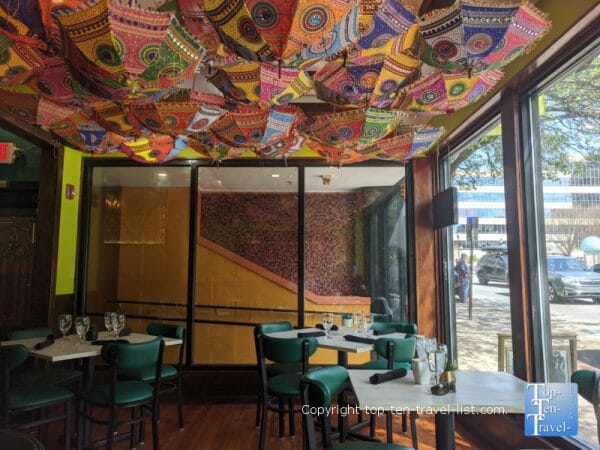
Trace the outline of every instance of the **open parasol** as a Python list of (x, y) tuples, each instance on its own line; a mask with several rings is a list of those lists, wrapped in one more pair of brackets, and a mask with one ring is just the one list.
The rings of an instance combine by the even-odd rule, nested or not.
[(427, 152), (437, 140), (441, 137), (445, 130), (442, 128), (423, 127), (412, 131), (388, 138), (382, 140), (374, 144), (361, 148), (358, 152), (370, 159), (374, 159), (404, 161)]
[(140, 90), (148, 91), (166, 89), (181, 81), (192, 77), (202, 59), (204, 50), (179, 23), (172, 14), (128, 7), (120, 4), (113, 0), (100, 0), (75, 12), (59, 16), (59, 20), (63, 34), (65, 56), (77, 71), (98, 94), (110, 98), (124, 97)]
[(26, 86), (22, 86), (0, 89), (0, 109), (3, 113), (17, 120), (32, 125), (45, 127), (50, 126), (55, 122), (63, 119), (76, 112), (75, 108), (54, 102), (41, 96)]

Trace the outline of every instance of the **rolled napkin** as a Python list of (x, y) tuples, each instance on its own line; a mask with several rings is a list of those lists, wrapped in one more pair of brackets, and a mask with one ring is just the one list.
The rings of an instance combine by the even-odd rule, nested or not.
[(399, 369), (395, 369), (384, 373), (380, 373), (372, 375), (369, 379), (370, 383), (376, 385), (392, 380), (404, 377), (407, 373), (406, 369), (401, 368)]
[(53, 335), (51, 334), (49, 335), (48, 335), (45, 341), (35, 344), (34, 347), (35, 350), (40, 350), (48, 347), (54, 344), (55, 340)]
[(297, 336), (298, 338), (315, 337), (322, 337), (326, 335), (327, 334), (323, 331), (312, 331), (310, 332), (298, 332)]
[[(330, 330), (331, 331), (335, 331), (339, 330), (339, 328), (338, 326), (334, 324)], [(315, 327), (316, 328), (323, 330), (324, 330), (324, 326), (323, 325), (319, 323), (320, 324), (316, 324)]]
[(385, 329), (383, 330), (375, 330), (374, 329), (373, 334), (379, 336), (385, 335), (392, 334), (396, 332), (394, 329)]
[(353, 342), (357, 342), (362, 343), (371, 344), (375, 343), (376, 339), (369, 338), (352, 335), (345, 335), (344, 338), (345, 340)]
[(103, 345), (109, 343), (130, 343), (128, 340), (124, 339), (114, 339), (112, 340), (96, 340), (91, 342), (92, 345)]
[(123, 337), (131, 335), (132, 331), (130, 328), (126, 328), (120, 331), (122, 332), (119, 333), (119, 337)]

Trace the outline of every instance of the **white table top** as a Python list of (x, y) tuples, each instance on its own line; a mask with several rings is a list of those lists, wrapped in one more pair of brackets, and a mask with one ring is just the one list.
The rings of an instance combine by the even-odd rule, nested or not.
[(414, 379), (411, 371), (403, 378), (389, 381), (375, 386), (369, 382), (369, 377), (375, 373), (382, 373), (386, 371), (360, 370), (349, 370), (350, 379), (355, 391), (359, 406), (361, 410), (393, 411), (397, 412), (414, 411), (421, 413), (453, 412), (497, 414), (510, 413), (524, 413), (524, 397), (526, 382), (508, 373), (502, 372), (480, 372), (456, 371), (456, 393), (451, 393), (441, 396), (432, 395), (429, 385), (418, 385), (414, 383)]
[[(100, 356), (102, 345), (92, 345), (88, 342), (82, 343), (77, 335), (69, 335), (65, 338), (57, 338), (54, 344), (41, 350), (34, 350), (35, 344), (45, 341), (45, 338), (27, 339), (6, 341), (0, 342), (0, 345), (10, 345), (21, 344), (27, 346), (30, 352), (30, 355), (46, 361), (55, 362)], [(151, 335), (136, 333), (132, 333), (122, 338), (127, 340), (131, 343), (141, 343), (155, 339), (156, 337)], [(182, 345), (182, 340), (171, 338), (163, 338), (165, 346), (178, 345)], [(115, 338), (108, 335), (108, 331), (101, 331), (98, 335), (98, 340), (111, 340)]]
[[(330, 332), (331, 338), (323, 337), (316, 338), (318, 342), (318, 347), (351, 353), (363, 353), (373, 351), (373, 344), (349, 341), (345, 340), (343, 336), (355, 333), (355, 328), (341, 327), (339, 330)], [(307, 332), (324, 331), (317, 328), (306, 328), (280, 332), (270, 333), (268, 335), (272, 337), (283, 338), (296, 338), (299, 332)], [(368, 335), (369, 338), (376, 339), (380, 337), (401, 339), (405, 337), (405, 333), (392, 333), (381, 336)]]

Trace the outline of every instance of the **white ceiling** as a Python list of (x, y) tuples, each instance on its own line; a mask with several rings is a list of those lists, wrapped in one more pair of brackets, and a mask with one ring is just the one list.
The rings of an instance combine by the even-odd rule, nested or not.
[[(205, 192), (298, 192), (297, 169), (293, 167), (199, 167), (199, 191)], [(404, 175), (404, 167), (397, 165), (381, 167), (306, 167), (305, 172), (305, 192), (347, 192), (366, 187), (389, 186), (396, 184)], [(187, 187), (190, 183), (190, 169), (186, 167), (95, 167), (94, 172), (94, 185), (133, 187)], [(327, 178), (331, 180), (327, 185)]]

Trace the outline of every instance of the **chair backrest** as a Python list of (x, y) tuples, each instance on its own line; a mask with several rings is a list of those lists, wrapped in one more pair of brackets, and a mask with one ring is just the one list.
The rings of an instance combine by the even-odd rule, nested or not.
[(274, 322), (259, 324), (257, 325), (257, 329), (260, 334), (266, 334), (284, 331), (289, 331), (293, 329), (293, 325), (288, 321), (283, 321), (279, 322)]
[(409, 365), (414, 357), (416, 346), (416, 338), (412, 337), (400, 339), (392, 338), (384, 338), (386, 337), (375, 340), (374, 347), (375, 352), (380, 356), (388, 360), (388, 368), (393, 368), (393, 363), (405, 363)]
[(158, 323), (152, 323), (147, 326), (147, 332), (149, 335), (167, 337), (177, 339), (185, 340), (186, 336), (186, 328), (182, 326), (177, 325), (173, 325)]
[(316, 352), (318, 344), (316, 338), (281, 338), (271, 337), (267, 335), (261, 335), (260, 339), (262, 343), (262, 354), (267, 360), (278, 363), (298, 363), (303, 362), (304, 355), (303, 346), (303, 342), (308, 342), (308, 351), (307, 356), (310, 356)]
[(36, 338), (44, 338), (53, 333), (51, 329), (47, 327), (38, 327), (32, 328), (19, 330), (15, 330), (8, 332), (8, 336), (9, 340), (31, 339)]
[(592, 370), (576, 370), (571, 376), (571, 382), (578, 384), (578, 393), (585, 399), (593, 404), (594, 398), (593, 394), (598, 378), (600, 378), (600, 372), (596, 372)]
[(318, 415), (321, 421), (322, 437), (322, 448), (331, 448), (331, 427), (328, 409), (335, 397), (350, 386), (348, 374), (347, 370), (341, 366), (331, 366), (323, 368), (316, 369), (304, 375), (301, 379), (301, 388), (303, 404), (303, 423), (307, 443), (308, 450), (317, 450), (315, 427), (315, 416)]
[(26, 346), (19, 344), (12, 345), (0, 346), (0, 360), (3, 367), (10, 371), (16, 368), (22, 364), (27, 360), (29, 354), (29, 350)]
[(145, 367), (155, 366), (161, 362), (162, 356), (163, 341), (160, 336), (150, 341), (136, 344), (128, 343), (111, 342), (103, 345), (101, 352), (102, 358), (112, 366), (118, 370), (130, 370)]
[(412, 323), (392, 322), (374, 322), (371, 327), (371, 330), (376, 331), (386, 331), (392, 329), (397, 332), (410, 334), (417, 335), (417, 328), (416, 324)]

